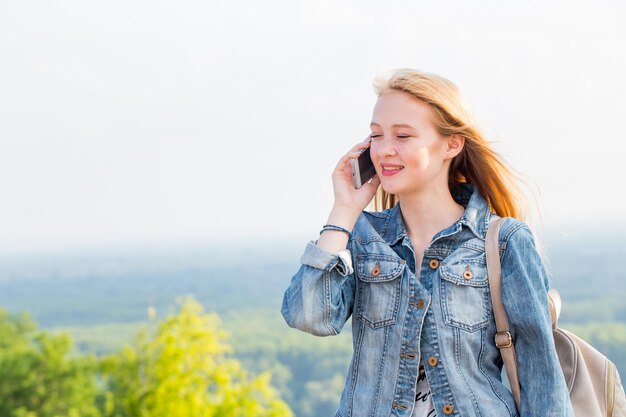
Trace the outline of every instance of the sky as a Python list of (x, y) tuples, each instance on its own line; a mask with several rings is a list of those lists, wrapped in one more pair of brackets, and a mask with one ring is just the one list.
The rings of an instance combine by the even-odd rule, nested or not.
[(626, 195), (620, 191), (625, 135), (623, 127), (626, 91), (626, 4), (616, 1), (485, 1), (386, 2), (366, 0), (236, 1), (22, 1), (6, 0), (0, 18), (0, 253), (133, 241), (192, 239), (238, 242), (306, 236), (314, 238), (332, 206), (331, 172), (341, 155), (367, 135), (375, 97), (371, 81), (389, 69), (409, 67), (440, 74), (459, 85), (479, 123), (500, 154), (540, 192), (544, 224), (570, 234), (582, 226), (611, 231), (616, 224), (624, 224)]

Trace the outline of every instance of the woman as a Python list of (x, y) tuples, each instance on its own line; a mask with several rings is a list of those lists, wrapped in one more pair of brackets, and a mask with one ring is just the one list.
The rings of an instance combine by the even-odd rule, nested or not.
[[(455, 85), (441, 77), (403, 68), (375, 85), (378, 98), (373, 113), (370, 136), (341, 158), (332, 176), (335, 202), (318, 240), (307, 245), (300, 266), (284, 296), (282, 313), (288, 325), (318, 336), (337, 335), (351, 314), (354, 351), (337, 415), (342, 417), (425, 416), (574, 416), (554, 348), (547, 299), (549, 281), (529, 228), (524, 222), (514, 177), (478, 131)], [(508, 313), (518, 360), (522, 400), (519, 415), (512, 396), (501, 379), (502, 359), (494, 342), (495, 328), (486, 272), (485, 235), (493, 213), (505, 218), (499, 236), (503, 277), (503, 300)], [(377, 176), (357, 190), (351, 183), (350, 161), (368, 146)], [(377, 212), (363, 211), (373, 198)]]

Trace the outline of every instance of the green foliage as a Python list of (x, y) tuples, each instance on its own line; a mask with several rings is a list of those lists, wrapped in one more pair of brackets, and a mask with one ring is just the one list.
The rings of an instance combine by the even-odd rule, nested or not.
[(626, 305), (622, 302), (626, 297), (626, 291), (621, 291), (612, 289), (610, 294), (601, 295), (593, 298), (588, 296), (577, 301), (575, 297), (566, 298), (562, 293), (563, 306), (560, 318), (561, 321), (578, 325), (587, 323), (614, 322), (626, 323)]
[(96, 390), (94, 375), (96, 364), (94, 357), (69, 358), (73, 343), (67, 334), (51, 335), (37, 330), (33, 322), (25, 315), (14, 317), (0, 309), (0, 415), (4, 417), (99, 417), (100, 414), (95, 404)]
[(232, 329), (232, 344), (237, 347), (236, 355), (248, 369), (258, 372), (265, 370), (271, 370), (274, 383), (293, 410), (297, 410), (298, 417), (313, 417), (334, 415), (338, 405), (352, 352), (352, 342), (349, 322), (345, 325), (341, 335), (321, 338), (288, 328), (278, 309), (250, 309), (233, 309), (224, 319), (228, 329)]
[(121, 353), (110, 356), (103, 361), (103, 371), (109, 391), (101, 402), (106, 417), (186, 417), (190, 416), (205, 417), (291, 417), (292, 413), (269, 384), (270, 376), (268, 371), (254, 378), (249, 377), (238, 361), (229, 357), (232, 348), (225, 343), (226, 333), (221, 330), (218, 316), (214, 314), (205, 314), (201, 305), (190, 297), (182, 302), (179, 314), (169, 316), (159, 324), (156, 333), (152, 338), (147, 331), (139, 333), (134, 347), (126, 347)]
[(146, 322), (114, 323), (85, 325), (61, 326), (48, 329), (52, 333), (67, 333), (72, 335), (76, 352), (80, 354), (86, 354), (90, 353), (101, 356), (120, 351), (125, 345), (130, 344), (135, 340), (138, 330), (144, 327), (153, 332), (157, 324), (153, 321), (147, 324)]
[[(232, 334), (228, 345), (235, 347), (234, 351), (220, 354), (221, 361), (233, 356), (252, 376), (271, 372), (272, 383), (299, 417), (315, 417), (333, 414), (338, 403), (352, 351), (350, 323), (346, 324), (341, 335), (325, 338), (316, 337), (288, 328), (279, 313), (283, 293), (293, 273), (297, 270), (302, 242), (288, 243), (277, 249), (264, 242), (253, 250), (242, 248), (238, 242), (236, 248), (224, 248), (222, 242), (214, 248), (176, 247), (161, 251), (68, 254), (65, 258), (54, 256), (42, 261), (40, 256), (20, 259), (0, 259), (0, 304), (12, 311), (27, 310), (43, 326), (72, 334), (77, 354), (116, 354), (107, 358), (108, 367), (117, 360), (118, 370), (108, 369), (101, 386), (112, 391), (102, 391), (99, 404), (105, 416), (131, 417), (123, 404), (123, 388), (114, 389), (113, 384), (121, 384), (140, 370), (138, 359), (133, 363), (132, 354), (139, 358), (143, 355), (138, 342), (125, 350), (131, 358), (124, 359), (121, 350), (124, 343), (132, 343), (138, 328), (145, 324), (147, 309), (156, 309), (158, 319), (168, 321), (164, 313), (179, 294), (192, 294), (208, 309), (224, 318), (224, 328)], [(626, 282), (623, 278), (624, 241), (610, 235), (594, 241), (588, 239), (567, 243), (561, 239), (553, 245), (550, 254), (553, 287), (560, 291), (563, 302), (562, 324), (590, 342), (616, 364), (623, 378), (626, 371)], [(155, 338), (158, 322), (147, 323), (143, 343), (147, 344)], [(125, 372), (127, 379), (113, 379)], [(220, 335), (221, 344), (226, 345), (225, 339)], [(598, 256), (602, 256), (603, 262), (597, 263)], [(1, 337), (0, 346), (7, 338)]]
[[(313, 336), (288, 328), (277, 309), (236, 308), (225, 314), (223, 327), (231, 333), (229, 343), (237, 348), (233, 353), (245, 369), (255, 374), (270, 371), (272, 376), (272, 385), (276, 387), (292, 410), (297, 410), (298, 417), (332, 416), (337, 407), (345, 379), (352, 350), (352, 342), (349, 322), (345, 325), (341, 335), (323, 338)], [(609, 357), (617, 366), (623, 378), (626, 373), (626, 324), (619, 322), (578, 325), (569, 322), (560, 324), (563, 328), (573, 331)], [(119, 351), (125, 341), (130, 341), (129, 334), (136, 333), (138, 328), (146, 323), (123, 323), (84, 327), (62, 327), (77, 339), (77, 344), (85, 347), (87, 352), (92, 349), (101, 350), (103, 345), (110, 352)], [(155, 327), (153, 322), (148, 329)]]
[(189, 297), (182, 302), (179, 313), (168, 316), (164, 321), (145, 327), (137, 336), (134, 346), (125, 348), (98, 361), (91, 355), (72, 355), (72, 341), (66, 333), (54, 334), (39, 331), (27, 315), (13, 316), (0, 309), (0, 417), (212, 417), (293, 417), (292, 413), (270, 384), (270, 373), (266, 371), (251, 378), (238, 361), (231, 357), (232, 349), (226, 342), (227, 337), (216, 314), (204, 314), (202, 306)]
[(317, 337), (289, 328), (277, 309), (238, 309), (225, 316), (225, 322), (232, 331), (233, 345), (237, 346), (236, 356), (245, 364), (246, 368), (256, 371), (271, 370), (275, 384), (292, 409), (297, 410), (298, 417), (333, 416), (338, 406), (352, 352), (352, 341), (349, 322), (345, 325), (341, 335), (329, 337)]

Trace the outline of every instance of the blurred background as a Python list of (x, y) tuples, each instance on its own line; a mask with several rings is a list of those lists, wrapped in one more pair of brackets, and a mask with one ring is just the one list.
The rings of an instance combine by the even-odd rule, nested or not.
[[(0, 323), (0, 370), (21, 368), (23, 373), (0, 375), (0, 415), (14, 416), (81, 415), (131, 416), (133, 403), (123, 392), (151, 388), (122, 371), (142, 364), (123, 355), (125, 344), (140, 358), (155, 352), (134, 337), (143, 328), (154, 343), (188, 316), (211, 319), (213, 333), (227, 332), (213, 354), (226, 364), (237, 363), (247, 373), (237, 381), (263, 387), (265, 396), (254, 415), (273, 412), (302, 417), (332, 415), (339, 400), (351, 351), (350, 328), (334, 338), (318, 338), (289, 329), (280, 317), (280, 302), (307, 241), (315, 238), (332, 205), (331, 172), (341, 154), (366, 137), (375, 98), (371, 80), (391, 68), (410, 67), (441, 74), (459, 85), (483, 130), (503, 157), (527, 179), (542, 215), (531, 218), (542, 241), (553, 281), (564, 299), (562, 326), (576, 331), (610, 357), (626, 375), (626, 220), (626, 196), (620, 190), (625, 135), (623, 131), (626, 61), (626, 5), (616, 1), (439, 2), (309, 1), (108, 1), (3, 1), (0, 19)], [(65, 387), (59, 397), (66, 410), (45, 415), (56, 406), (48, 398), (21, 405), (21, 399), (33, 397), (42, 381), (18, 388), (11, 383), (37, 374), (35, 362), (26, 368), (19, 351), (49, 363), (53, 351), (62, 366), (77, 366), (82, 379), (72, 379), (60, 372), (47, 378)], [(75, 386), (89, 386), (92, 374), (98, 381), (88, 393)]]

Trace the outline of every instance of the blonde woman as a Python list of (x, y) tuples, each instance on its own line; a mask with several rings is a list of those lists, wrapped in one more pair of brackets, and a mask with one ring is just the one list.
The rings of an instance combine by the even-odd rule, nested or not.
[[(370, 136), (341, 158), (332, 174), (335, 202), (317, 241), (307, 244), (300, 265), (284, 295), (282, 313), (288, 325), (318, 336), (337, 335), (351, 315), (354, 353), (336, 417), (401, 416), (526, 417), (573, 416), (567, 390), (554, 348), (547, 300), (548, 278), (530, 229), (524, 219), (515, 177), (481, 135), (454, 84), (442, 77), (403, 68), (375, 84), (378, 99), (373, 111)], [(501, 379), (502, 359), (494, 341), (496, 331), (489, 294), (485, 258), (485, 235), (494, 213), (505, 218), (499, 237), (503, 275), (503, 300), (508, 312), (518, 359), (522, 400), (519, 415), (512, 395)], [(352, 185), (350, 161), (368, 146), (377, 175), (358, 190)], [(373, 199), (376, 211), (363, 211)]]

